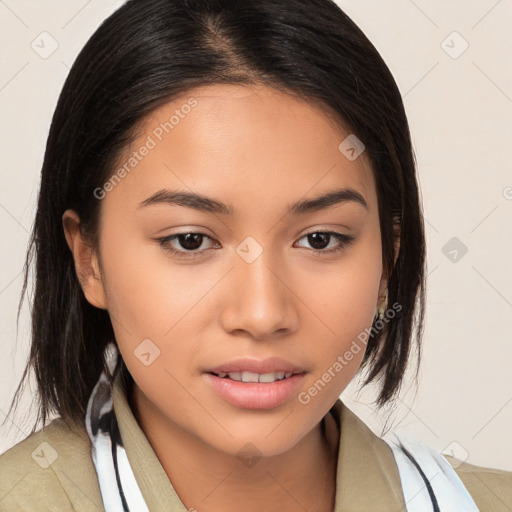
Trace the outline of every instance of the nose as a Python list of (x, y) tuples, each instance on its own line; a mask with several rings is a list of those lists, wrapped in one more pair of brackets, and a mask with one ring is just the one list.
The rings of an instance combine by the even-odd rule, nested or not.
[(223, 329), (231, 334), (245, 334), (257, 340), (271, 339), (289, 334), (297, 329), (299, 318), (297, 308), (297, 298), (294, 294), (290, 276), (276, 260), (264, 251), (259, 257), (250, 263), (239, 258), (230, 274), (229, 286), (227, 292), (228, 299), (224, 302), (220, 317)]

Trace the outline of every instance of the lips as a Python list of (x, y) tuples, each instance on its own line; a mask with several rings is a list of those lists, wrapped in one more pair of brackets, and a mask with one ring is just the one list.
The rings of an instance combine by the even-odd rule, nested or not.
[(216, 394), (232, 405), (244, 409), (273, 409), (291, 400), (293, 396), (302, 384), (307, 371), (302, 365), (291, 362), (278, 357), (271, 357), (261, 360), (246, 358), (239, 358), (207, 369), (202, 373), (206, 383), (213, 389)]
[(266, 383), (256, 382), (245, 383), (247, 382), (233, 380), (227, 377), (223, 378), (219, 377), (213, 373), (204, 373), (203, 376), (206, 384), (220, 397), (228, 403), (240, 409), (267, 410), (276, 408), (288, 402), (290, 402), (303, 384), (306, 373), (294, 374), (287, 378)]

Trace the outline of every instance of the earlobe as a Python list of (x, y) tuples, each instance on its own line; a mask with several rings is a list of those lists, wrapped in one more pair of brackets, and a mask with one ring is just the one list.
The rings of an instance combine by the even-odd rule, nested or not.
[(95, 307), (102, 309), (107, 309), (106, 297), (103, 284), (97, 252), (88, 241), (84, 238), (80, 225), (80, 219), (77, 213), (72, 210), (66, 210), (62, 217), (63, 228), (66, 240), (73, 257), (75, 266), (75, 271), (82, 290), (88, 302)]

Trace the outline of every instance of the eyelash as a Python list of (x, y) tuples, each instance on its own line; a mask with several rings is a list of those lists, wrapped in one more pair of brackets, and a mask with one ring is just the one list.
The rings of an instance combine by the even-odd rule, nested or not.
[[(170, 236), (157, 239), (157, 241), (164, 250), (178, 256), (184, 256), (185, 258), (194, 259), (201, 256), (205, 252), (211, 250), (209, 249), (193, 252), (189, 251), (183, 251), (174, 249), (170, 244), (171, 241), (176, 239), (181, 236), (189, 234), (199, 235), (212, 240), (214, 239), (205, 233), (197, 232), (182, 232)], [(326, 234), (330, 235), (339, 241), (340, 243), (337, 247), (326, 250), (316, 249), (310, 249), (316, 255), (324, 255), (337, 253), (345, 249), (354, 243), (356, 237), (331, 231), (319, 231), (317, 230), (303, 235), (300, 240), (312, 234)]]

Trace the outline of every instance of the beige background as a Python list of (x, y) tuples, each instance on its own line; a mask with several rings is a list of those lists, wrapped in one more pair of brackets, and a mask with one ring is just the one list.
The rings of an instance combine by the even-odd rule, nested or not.
[[(512, 268), (510, 263), (512, 246), (512, 187), (511, 156), (512, 70), (510, 62), (512, 0), (429, 0), (339, 0), (339, 4), (368, 35), (389, 65), (403, 94), (417, 154), (425, 214), (428, 249), (428, 301), (423, 363), (416, 395), (414, 389), (405, 389), (390, 419), (398, 429), (403, 429), (433, 446), (476, 464), (512, 470), (512, 371)], [(113, 0), (0, 0), (0, 146), (1, 152), (0, 179), (0, 323), (2, 327), (0, 374), (0, 420), (3, 420), (28, 354), (29, 328), (26, 304), (16, 331), (16, 312), (22, 281), (22, 263), (35, 208), (39, 176), (49, 124), (61, 87), (75, 56), (101, 22), (120, 3)], [(21, 413), (0, 428), (0, 453), (25, 437), (31, 417), (29, 389), (24, 399)], [(379, 434), (385, 417), (374, 414), (371, 407), (372, 389), (356, 395), (355, 383), (342, 395), (348, 405)], [(468, 248), (462, 255), (462, 244)]]

